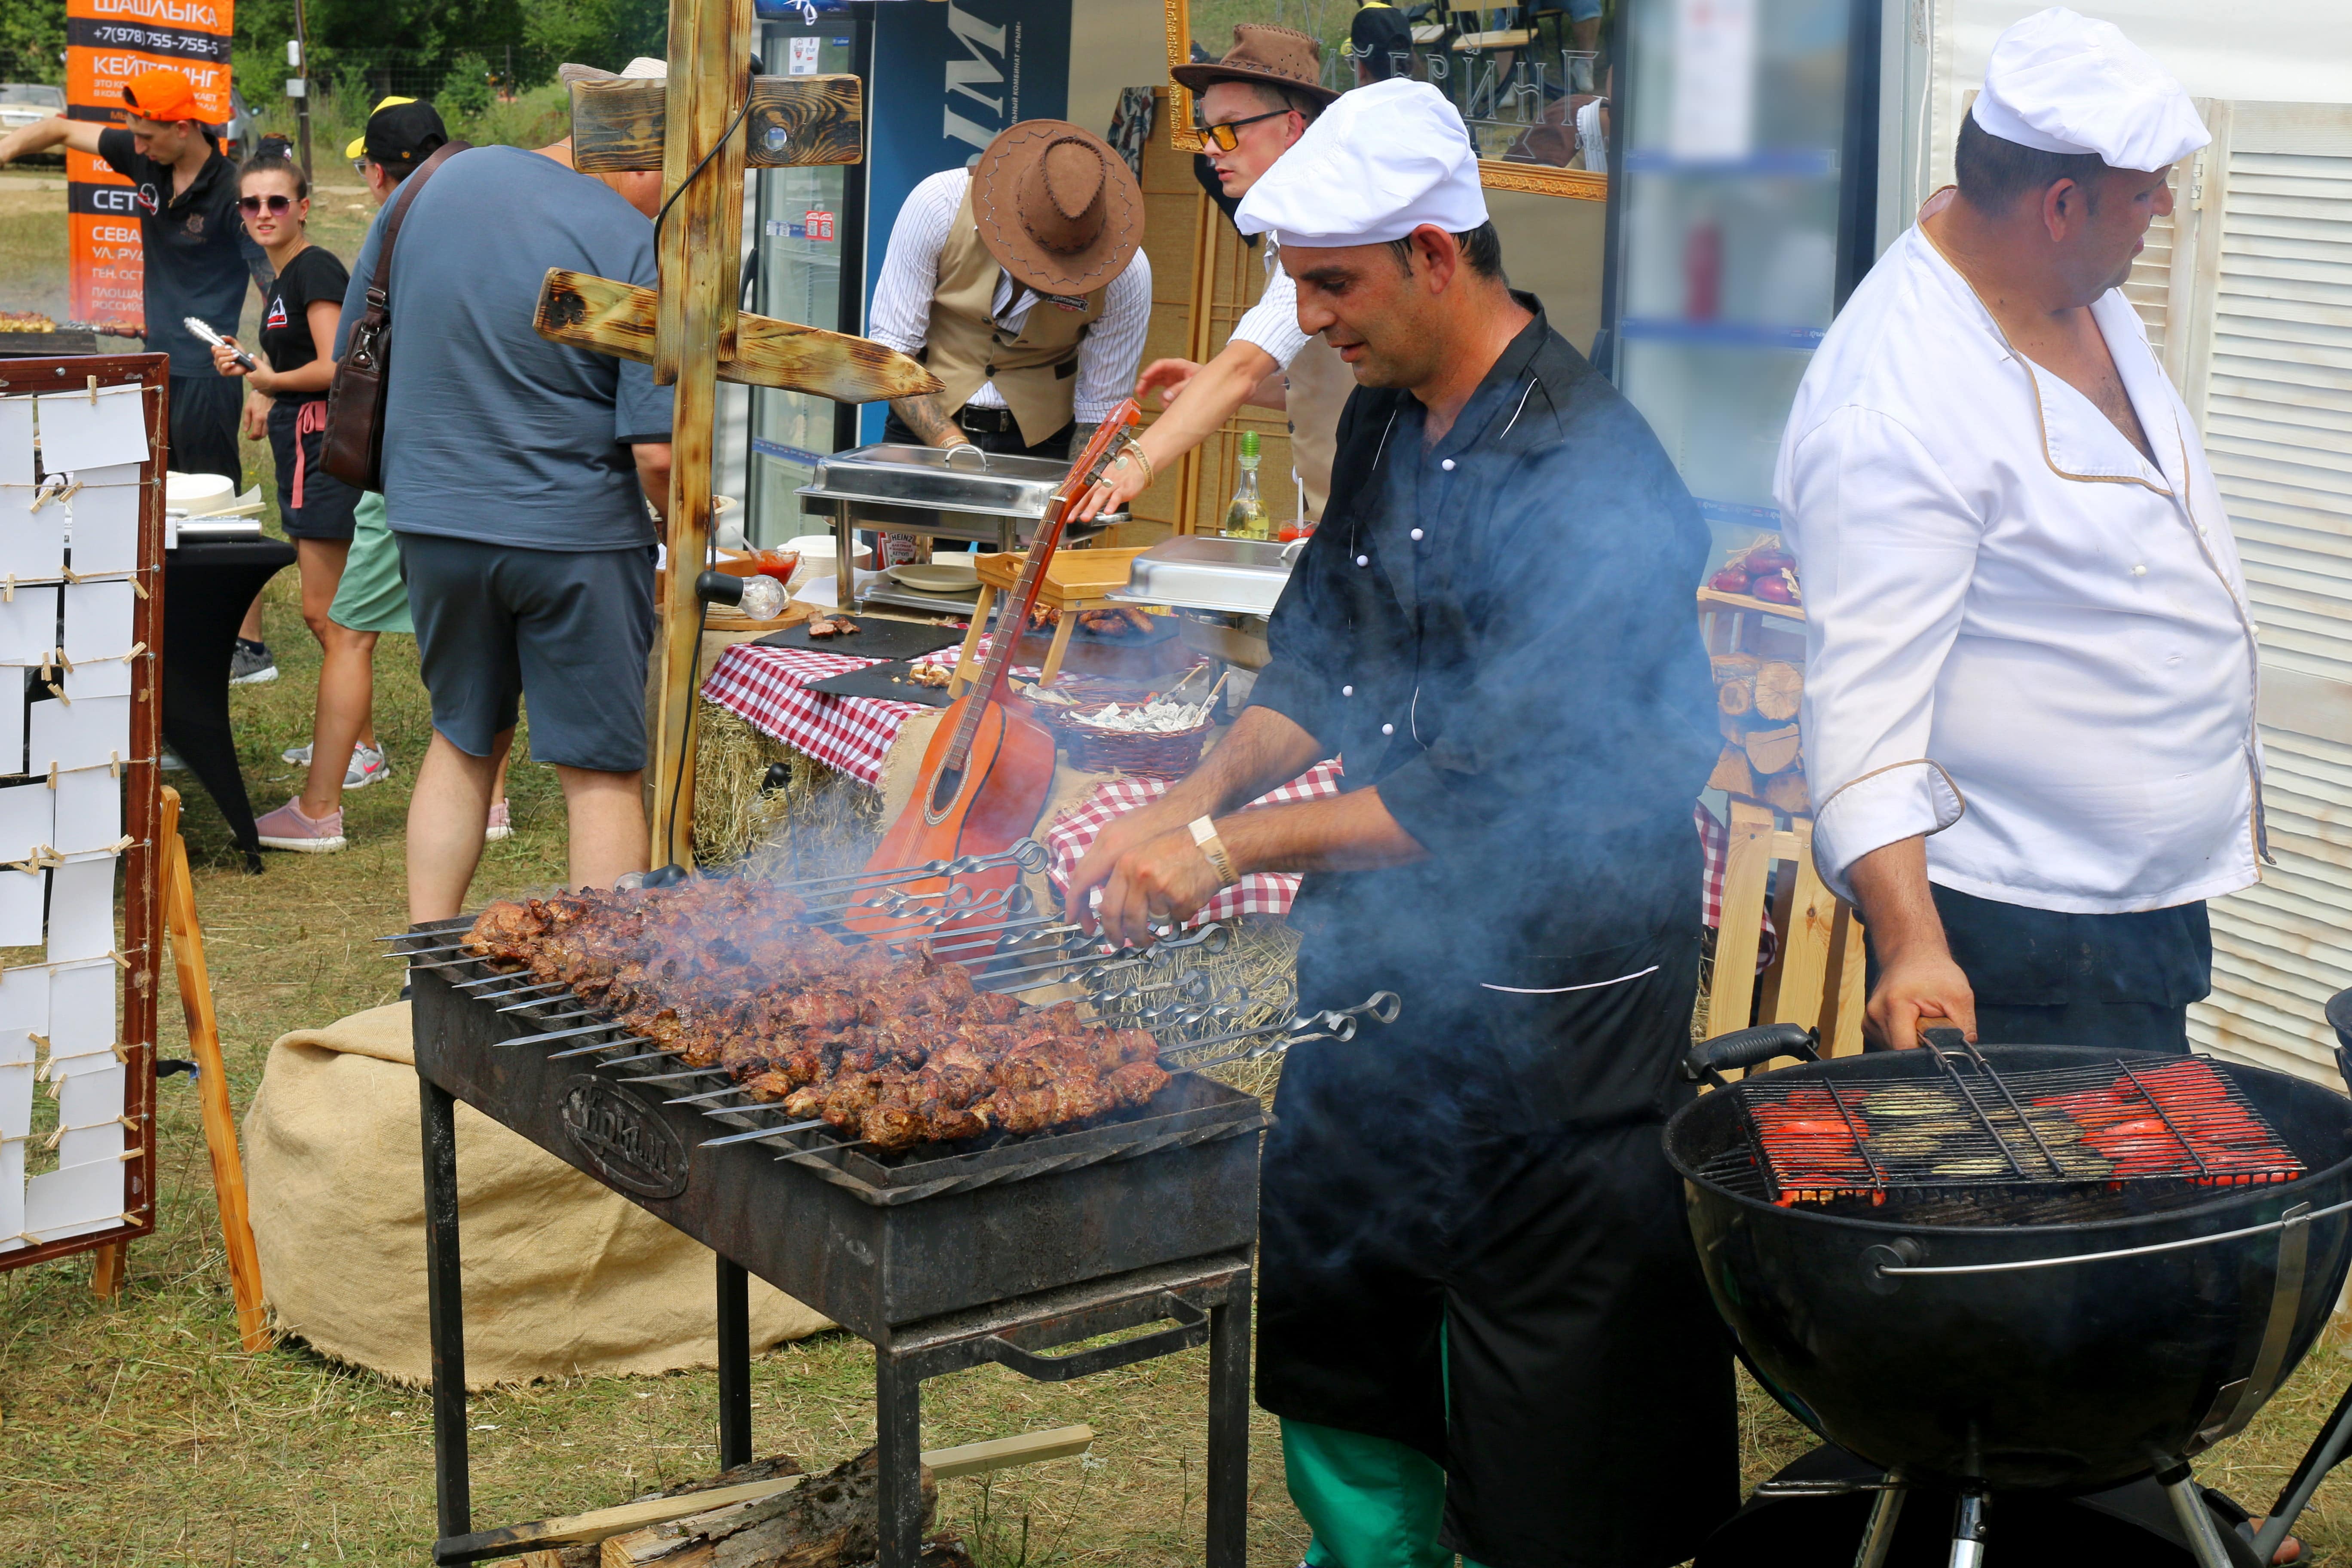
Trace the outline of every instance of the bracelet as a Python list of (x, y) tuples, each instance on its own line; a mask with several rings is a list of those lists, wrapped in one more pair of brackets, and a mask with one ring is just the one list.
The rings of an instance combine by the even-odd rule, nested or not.
[(1212, 818), (1204, 816), (1193, 820), (1188, 826), (1196, 846), (1202, 849), (1219, 877), (1221, 889), (1234, 887), (1240, 879), (1228, 853), (1223, 845)]
[(1144, 476), (1143, 486), (1148, 489), (1154, 482), (1156, 476), (1154, 466), (1139, 441), (1129, 440), (1122, 450), (1119, 461), (1124, 462), (1131, 456), (1142, 468)]

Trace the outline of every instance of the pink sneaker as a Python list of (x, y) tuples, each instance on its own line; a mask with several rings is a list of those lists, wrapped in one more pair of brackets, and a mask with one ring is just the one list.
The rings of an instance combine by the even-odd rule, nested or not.
[(265, 847), (307, 853), (333, 853), (348, 847), (342, 829), (342, 812), (339, 809), (321, 819), (311, 819), (300, 811), (298, 796), (257, 820), (259, 841)]
[(510, 837), (512, 833), (509, 803), (503, 799), (490, 805), (485, 833), (485, 842), (499, 842)]

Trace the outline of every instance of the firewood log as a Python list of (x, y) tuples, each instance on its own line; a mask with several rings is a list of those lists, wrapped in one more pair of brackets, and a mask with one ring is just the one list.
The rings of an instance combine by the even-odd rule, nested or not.
[[(773, 1498), (722, 1509), (605, 1540), (602, 1553), (603, 1568), (826, 1568), (870, 1560), (877, 1551), (877, 1456), (873, 1448)], [(923, 1473), (923, 1502), (927, 1519), (936, 1503), (937, 1484), (927, 1468)]]
[(1757, 794), (1758, 782), (1743, 748), (1735, 742), (1726, 745), (1707, 782), (1707, 787), (1722, 790), (1736, 797), (1751, 798)]
[(1764, 781), (1762, 799), (1780, 812), (1793, 816), (1804, 815), (1810, 812), (1811, 803), (1802, 767), (1792, 767)]
[(1797, 718), (1801, 703), (1803, 676), (1799, 667), (1784, 662), (1776, 661), (1762, 664), (1752, 682), (1751, 699), (1755, 711), (1760, 719), (1776, 723), (1783, 723)]
[(1778, 728), (1751, 730), (1743, 737), (1743, 745), (1748, 761), (1759, 774), (1767, 776), (1783, 772), (1795, 763), (1801, 747), (1801, 735), (1798, 725), (1789, 724)]
[(1718, 707), (1721, 713), (1737, 718), (1747, 715), (1755, 710), (1757, 695), (1753, 681), (1748, 679), (1733, 679), (1720, 681), (1717, 687)]

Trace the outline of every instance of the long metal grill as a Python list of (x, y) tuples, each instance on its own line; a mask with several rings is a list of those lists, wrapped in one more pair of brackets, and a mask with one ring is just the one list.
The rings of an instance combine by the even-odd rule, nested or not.
[(2121, 1059), (2093, 1068), (2002, 1075), (1974, 1048), (1926, 1046), (1920, 1077), (1844, 1083), (1775, 1076), (1737, 1085), (1748, 1146), (1718, 1157), (1733, 1184), (1743, 1185), (1736, 1156), (1751, 1161), (1754, 1184), (1777, 1205), (1929, 1205), (1960, 1218), (2011, 1223), (2028, 1207), (2037, 1222), (2114, 1213), (2113, 1194), (2144, 1188), (2132, 1206), (2161, 1200), (2167, 1188), (2192, 1200), (2212, 1188), (2293, 1181), (2307, 1169), (2242, 1091), (2210, 1065), (2194, 1058)]
[[(1043, 1002), (1073, 997), (1117, 1026), (1145, 1028), (1160, 1043), (1160, 1063), (1169, 1072), (1186, 1072), (1277, 1054), (1308, 1039), (1352, 1039), (1361, 1016), (1391, 1022), (1398, 1004), (1393, 994), (1381, 992), (1355, 1008), (1297, 1017), (1286, 1005), (1272, 1017), (1262, 1000), (1199, 972), (1178, 973), (1174, 957), (1187, 950), (1219, 952), (1231, 938), (1221, 923), (1164, 937), (1147, 949), (1114, 949), (1066, 922), (1037, 911), (1022, 882), (990, 888), (961, 879), (1042, 870), (1046, 851), (1024, 839), (1002, 854), (770, 886), (801, 903), (800, 922), (843, 936), (856, 920), (866, 940), (968, 972), (975, 989)], [(584, 1002), (566, 981), (534, 982), (529, 973), (490, 969), (456, 932), (383, 938), (412, 965), (470, 973), (453, 985), (498, 1009), (551, 1027), (503, 1042), (503, 1047), (552, 1047), (548, 1058), (635, 1071), (617, 1081), (666, 1090), (669, 1106), (692, 1106), (719, 1124), (704, 1147), (746, 1142), (773, 1144), (784, 1160), (860, 1145), (822, 1117), (793, 1116), (774, 1098), (753, 1092), (727, 1065), (694, 1061), (683, 1048), (635, 1034), (607, 1009)], [(953, 1152), (1053, 1137), (1059, 1128), (1025, 1135), (1003, 1132), (953, 1145)], [(898, 1155), (907, 1161), (938, 1157), (946, 1146), (930, 1143)]]

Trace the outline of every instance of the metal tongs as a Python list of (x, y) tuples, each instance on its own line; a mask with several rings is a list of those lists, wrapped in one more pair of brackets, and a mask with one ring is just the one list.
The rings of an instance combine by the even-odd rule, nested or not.
[(257, 363), (250, 353), (236, 346), (199, 318), (192, 315), (184, 318), (184, 327), (194, 336), (213, 348), (230, 348), (234, 361), (249, 372), (258, 368)]

